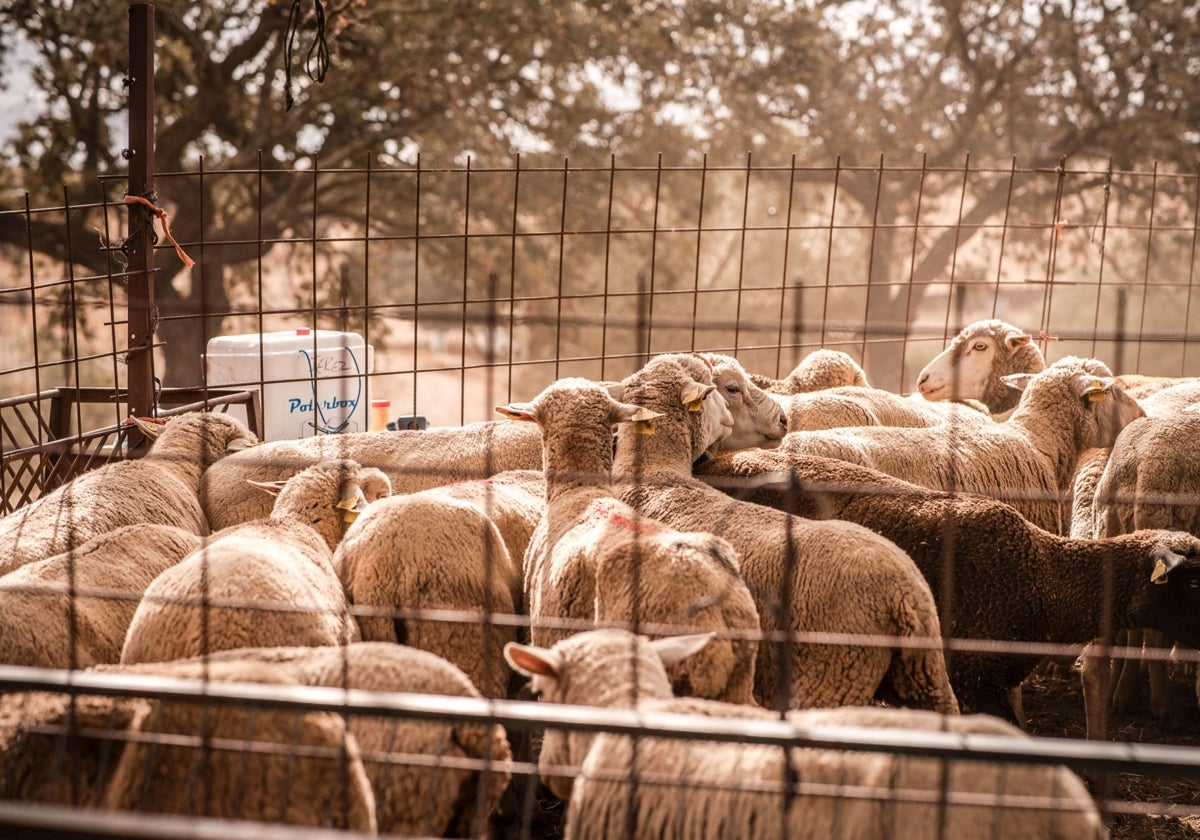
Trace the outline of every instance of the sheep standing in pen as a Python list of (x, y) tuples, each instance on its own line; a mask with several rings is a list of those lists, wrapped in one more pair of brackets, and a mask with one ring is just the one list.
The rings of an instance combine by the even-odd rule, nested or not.
[[(942, 626), (949, 638), (1081, 644), (1101, 635), (1109, 615), (1114, 628), (1154, 626), (1181, 640), (1200, 641), (1200, 570), (1200, 539), (1178, 531), (1148, 530), (1109, 539), (1074, 539), (1051, 534), (1027, 522), (1008, 505), (983, 497), (947, 495), (904, 482), (878, 472), (826, 458), (790, 454), (780, 449), (723, 453), (700, 467), (706, 479), (720, 484), (736, 497), (806, 516), (854, 521), (887, 537), (909, 553), (943, 605)], [(1020, 712), (1012, 707), (1009, 692), (1034, 670), (1040, 655), (967, 652), (951, 654), (951, 681), (964, 708), (1020, 721)], [(1112, 588), (1107, 603), (1104, 596), (1110, 574)]]
[(1038, 373), (1046, 367), (1044, 357), (1030, 335), (1011, 324), (998, 319), (985, 319), (965, 326), (939, 354), (920, 371), (917, 378), (917, 387), (921, 395), (927, 400), (977, 400), (985, 404), (996, 419), (1015, 408), (1020, 396), (1004, 384), (1003, 376), (1021, 373)]
[[(251, 820), (309, 827), (340, 828), (373, 834), (377, 828), (374, 797), (355, 740), (340, 715), (324, 712), (226, 707), (216, 710), (199, 702), (30, 692), (0, 695), (0, 797), (50, 805), (70, 805), (131, 812)], [(222, 679), (294, 685), (285, 675), (267, 673), (260, 663), (249, 662), (235, 672), (223, 668)]]
[(200, 546), (202, 537), (168, 524), (128, 525), (100, 535), (74, 549), (51, 558), (26, 565), (0, 578), (0, 663), (52, 668), (81, 668), (119, 661), (127, 630), (143, 592), (158, 575)]
[(783, 380), (777, 380), (757, 374), (750, 374), (752, 382), (770, 393), (785, 396), (819, 391), (825, 389), (844, 386), (870, 387), (865, 373), (856, 360), (845, 352), (821, 347), (806, 355)]
[[(547, 644), (595, 623), (631, 623), (669, 634), (676, 626), (715, 630), (721, 637), (688, 667), (672, 674), (677, 690), (742, 703), (751, 703), (759, 622), (753, 600), (738, 572), (739, 558), (727, 542), (706, 532), (683, 533), (642, 515), (614, 497), (610, 476), (613, 461), (612, 426), (636, 427), (638, 434), (652, 436), (656, 414), (613, 398), (605, 388), (583, 379), (569, 378), (554, 383), (528, 404), (511, 404), (497, 409), (511, 418), (536, 423), (544, 438), (547, 510), (530, 543), (525, 562), (525, 592), (534, 643)], [(733, 420), (711, 383), (682, 380), (665, 396), (704, 427), (691, 456), (698, 457), (728, 432)], [(692, 362), (709, 376), (710, 366), (691, 355)]]
[[(1149, 416), (1131, 423), (1116, 441), (1093, 495), (1095, 536), (1113, 536), (1147, 528), (1174, 528), (1200, 537), (1200, 455), (1196, 443), (1200, 438), (1200, 412), (1184, 409)], [(1112, 666), (1092, 656), (1094, 648), (1084, 658), (1085, 698), (1099, 710), (1112, 703), (1119, 712), (1137, 708), (1140, 683), (1136, 661), (1114, 662)], [(1174, 701), (1169, 690), (1165, 663), (1148, 661), (1150, 712), (1175, 727), (1197, 712)], [(1126, 643), (1160, 649), (1169, 645), (1169, 641), (1151, 632), (1143, 636), (1133, 632)], [(1194, 648), (1197, 642), (1174, 638)]]
[[(708, 531), (730, 541), (741, 557), (741, 572), (755, 600), (764, 637), (783, 632), (795, 637), (789, 642), (760, 643), (756, 668), (755, 698), (765, 706), (826, 706), (866, 704), (881, 696), (943, 712), (958, 711), (940, 645), (941, 632), (931, 590), (910, 558), (894, 544), (861, 526), (847, 522), (811, 522), (729, 497), (692, 476), (692, 462), (704, 416), (676, 403), (681, 386), (706, 373), (692, 357), (660, 356), (623, 381), (625, 397), (660, 414), (655, 436), (638, 435), (633, 427), (619, 427), (613, 475), (622, 498), (645, 517), (653, 517), (676, 529)], [(893, 646), (804, 639), (805, 633), (871, 635), (913, 643)]]
[(287, 481), (262, 487), (279, 496), (269, 517), (218, 532), (212, 541), (157, 577), (148, 588), (130, 624), (120, 661), (130, 663), (170, 660), (239, 647), (304, 644), (313, 646), (343, 644), (357, 635), (340, 582), (331, 564), (332, 551), (340, 541), (350, 520), (367, 507), (367, 496), (387, 496), (388, 480), (379, 470), (359, 467), (354, 461), (332, 460), (307, 468)]
[(225, 414), (194, 412), (171, 417), (160, 430), (156, 425), (137, 422), (149, 435), (159, 435), (143, 458), (106, 464), (79, 477), (0, 519), (0, 576), (28, 563), (42, 560), (72, 549), (105, 532), (130, 524), (153, 523), (173, 525), (202, 536), (210, 532), (198, 495), (203, 474), (227, 454), (254, 444), (257, 440), (241, 423)]
[[(505, 643), (518, 639), (518, 630), (511, 617), (521, 612), (522, 579), (519, 559), (514, 561), (498, 528), (485, 511), (472, 502), (447, 496), (435, 489), (375, 501), (349, 529), (333, 557), (333, 565), (352, 605), (363, 640), (404, 644), (434, 653), (459, 666), (486, 697), (507, 697), (509, 676), (499, 661)], [(398, 609), (442, 610), (457, 614), (427, 618), (397, 616)]]
[(457, 427), (313, 436), (298, 440), (271, 441), (242, 453), (205, 476), (200, 496), (213, 531), (269, 515), (271, 503), (246, 482), (282, 480), (326, 458), (346, 458), (383, 471), (390, 480), (393, 494), (398, 495), (468, 480), (485, 478), (509, 470), (537, 470), (541, 468), (541, 442), (536, 429), (495, 420)]
[(827, 431), (788, 433), (780, 447), (792, 453), (830, 457), (869, 467), (922, 486), (991, 496), (1009, 502), (1031, 522), (1056, 533), (1065, 533), (1064, 511), (1079, 456), (1089, 448), (1111, 446), (1123, 427), (1142, 414), (1140, 407), (1115, 386), (1102, 363), (1067, 357), (1038, 374), (1016, 374), (1005, 380), (1023, 388), (1019, 405), (1006, 423), (957, 424), (951, 428), (865, 427)]
[[(882, 752), (775, 746), (690, 739), (549, 730), (538, 762), (545, 782), (567, 803), (565, 837), (571, 839), (628, 837), (749, 840), (859, 838), (910, 840), (986, 836), (1000, 840), (1039, 838), (1100, 838), (1106, 836), (1097, 809), (1081, 780), (1063, 766), (911, 756)], [(652, 712), (767, 721), (779, 718), (766, 710), (673, 696), (665, 671), (704, 643), (704, 637), (674, 637), (653, 642), (620, 630), (599, 630), (572, 636), (549, 649), (512, 645), (505, 652), (511, 667), (530, 678), (540, 701)], [(801, 730), (849, 726), (1024, 738), (1020, 731), (994, 718), (946, 716), (923, 710), (845, 707), (789, 712), (786, 721)]]
[[(486, 837), (488, 817), (496, 808), (510, 780), (511, 751), (502, 727), (496, 724), (425, 720), (400, 716), (378, 716), (360, 712), (348, 717), (347, 728), (356, 745), (373, 791), (379, 833), (417, 836)], [(393, 644), (359, 642), (343, 647), (298, 647), (244, 648), (182, 661), (119, 667), (120, 672), (215, 680), (273, 680), (366, 691), (414, 693), (458, 697), (480, 697), (479, 691), (460, 669), (431, 653)], [(129, 761), (134, 764), (144, 755), (134, 749)]]

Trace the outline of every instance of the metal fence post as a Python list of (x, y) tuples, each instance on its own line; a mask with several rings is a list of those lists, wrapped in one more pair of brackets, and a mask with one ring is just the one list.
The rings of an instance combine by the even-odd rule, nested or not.
[[(127, 392), (130, 414), (146, 417), (153, 415), (155, 398), (153, 357), (155, 308), (153, 282), (154, 216), (148, 207), (137, 203), (128, 205), (128, 237)], [(154, 8), (153, 4), (140, 3), (129, 6), (129, 75), (127, 82), (129, 98), (127, 155), (129, 163), (127, 195), (142, 197), (156, 203), (154, 187), (155, 114), (154, 107)], [(130, 451), (144, 448), (146, 441), (136, 432), (130, 436)]]

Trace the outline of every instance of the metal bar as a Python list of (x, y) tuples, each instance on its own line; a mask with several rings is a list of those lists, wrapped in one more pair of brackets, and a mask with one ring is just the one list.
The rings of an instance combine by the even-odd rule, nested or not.
[[(128, 237), (126, 242), (129, 262), (127, 345), (127, 377), (130, 414), (147, 417), (152, 416), (154, 407), (153, 330), (154, 293), (153, 280), (154, 215), (147, 207), (132, 203), (128, 209)], [(127, 81), (129, 96), (128, 136), (129, 180), (127, 194), (155, 202), (154, 181), (155, 118), (154, 101), (154, 5), (139, 3), (129, 6), (129, 39), (130, 69)], [(129, 437), (129, 452), (148, 449), (149, 441), (139, 432)]]
[(48, 690), (80, 695), (103, 695), (179, 701), (196, 701), (220, 705), (378, 715), (502, 725), (518, 729), (549, 727), (581, 732), (608, 732), (645, 737), (673, 737), (777, 746), (897, 752), (917, 756), (1073, 766), (1200, 778), (1200, 747), (1091, 741), (1043, 737), (1018, 737), (836, 725), (803, 726), (785, 719), (747, 719), (532, 702), (309, 686), (210, 681), (189, 678), (4, 666), (0, 666), (0, 684), (11, 690)]

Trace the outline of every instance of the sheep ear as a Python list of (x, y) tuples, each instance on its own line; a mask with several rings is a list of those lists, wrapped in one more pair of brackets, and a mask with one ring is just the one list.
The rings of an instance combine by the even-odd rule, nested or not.
[(562, 671), (564, 663), (560, 654), (556, 651), (513, 642), (509, 642), (505, 646), (503, 651), (505, 659), (514, 670), (528, 677), (543, 676), (558, 679)]
[(1000, 377), (1001, 381), (1009, 387), (1022, 393), (1032, 379), (1034, 374), (1028, 372), (1005, 375)]
[(1073, 387), (1077, 396), (1090, 403), (1106, 400), (1115, 380), (1108, 378), (1101, 378), (1085, 375), (1079, 375), (1073, 381)]
[(715, 637), (715, 633), (710, 633), (666, 637), (650, 641), (649, 644), (663, 662), (664, 667), (669, 668), (701, 650)]
[(616, 422), (631, 422), (635, 433), (640, 434), (655, 434), (657, 429), (657, 421), (665, 415), (640, 407), (621, 404), (623, 408), (635, 408), (635, 411)]
[(1032, 336), (1019, 332), (1009, 332), (1004, 339), (1004, 343), (1010, 355), (1022, 346), (1029, 344), (1032, 340)]
[(390, 480), (387, 475), (380, 470), (369, 468), (362, 478), (361, 487), (368, 503), (391, 496), (392, 490)]
[(530, 403), (511, 403), (503, 406), (496, 406), (495, 411), (513, 420), (537, 422), (536, 414)]
[(703, 409), (703, 403), (709, 394), (716, 390), (715, 385), (706, 385), (693, 381), (687, 386), (685, 386), (681, 399), (681, 404), (687, 407), (689, 412), (701, 412)]
[(131, 425), (137, 428), (143, 434), (152, 441), (158, 438), (164, 428), (165, 420), (148, 419), (130, 415), (125, 422), (127, 425)]
[(232, 453), (242, 451), (260, 445), (260, 443), (249, 438), (244, 435), (241, 435), (229, 441), (226, 446), (226, 453)]
[(1183, 556), (1164, 549), (1158, 549), (1151, 555), (1155, 562), (1150, 579), (1153, 584), (1167, 584), (1169, 574), (1185, 560)]
[(287, 482), (283, 480), (275, 481), (258, 481), (247, 479), (247, 483), (276, 497), (281, 491)]

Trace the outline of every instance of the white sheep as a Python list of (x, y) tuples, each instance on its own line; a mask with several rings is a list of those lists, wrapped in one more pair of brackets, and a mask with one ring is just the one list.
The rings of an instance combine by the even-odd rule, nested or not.
[[(526, 600), (534, 643), (546, 644), (594, 624), (632, 623), (669, 632), (676, 626), (716, 630), (722, 637), (685, 669), (672, 675), (678, 690), (738, 702), (751, 702), (759, 620), (750, 594), (738, 573), (738, 556), (727, 542), (704, 532), (683, 533), (644, 516), (615, 498), (610, 478), (613, 457), (612, 426), (636, 428), (639, 435), (653, 435), (654, 413), (615, 399), (605, 388), (584, 379), (567, 378), (550, 385), (531, 402), (497, 408), (511, 418), (536, 424), (544, 438), (547, 510), (529, 545), (524, 564)], [(695, 458), (728, 432), (734, 421), (712, 384), (683, 379), (663, 397), (696, 418), (706, 431), (690, 454)], [(708, 377), (712, 368), (694, 355), (687, 358)]]
[(929, 400), (952, 400), (975, 399), (985, 404), (995, 418), (1017, 406), (1019, 395), (1005, 385), (1003, 377), (1011, 374), (1040, 372), (1045, 366), (1044, 358), (1030, 335), (1009, 323), (998, 319), (985, 319), (968, 324), (954, 337), (944, 350), (932, 359), (918, 374), (917, 387), (921, 395)]
[[(883, 752), (773, 746), (654, 736), (637, 738), (608, 732), (594, 734), (553, 729), (546, 733), (539, 762), (545, 782), (567, 802), (565, 838), (607, 838), (618, 832), (661, 838), (848, 838), (934, 838), (975, 836), (982, 827), (997, 840), (1024, 840), (1031, 837), (1099, 838), (1106, 836), (1097, 809), (1081, 780), (1063, 766), (912, 756)], [(672, 697), (665, 671), (704, 643), (704, 636), (675, 637), (653, 642), (620, 630), (600, 630), (576, 635), (547, 649), (512, 644), (505, 652), (511, 667), (530, 678), (541, 701), (616, 709), (765, 721), (779, 718), (769, 711), (709, 701)], [(846, 726), (1024, 738), (1019, 730), (989, 716), (947, 716), (920, 710), (865, 707), (789, 712), (786, 720), (800, 731)], [(562, 774), (579, 769), (573, 781)]]
[(24, 566), (0, 578), (0, 663), (52, 668), (84, 668), (97, 664), (118, 662), (129, 625), (142, 594), (156, 576), (199, 547), (202, 537), (169, 524), (128, 525), (102, 534), (65, 553)]
[[(1200, 537), (1200, 453), (1195, 446), (1200, 429), (1200, 413), (1185, 409), (1160, 413), (1132, 422), (1117, 439), (1093, 495), (1095, 536), (1113, 536), (1145, 528), (1164, 528), (1182, 530)], [(1085, 697), (1097, 704), (1106, 703), (1111, 689), (1113, 705), (1126, 712), (1137, 705), (1139, 682), (1137, 662), (1114, 663), (1111, 673), (1106, 664), (1084, 656)], [(1150, 661), (1147, 670), (1150, 681), (1151, 712), (1176, 724), (1189, 714), (1170, 697), (1164, 663)], [(1148, 631), (1144, 634), (1133, 633), (1117, 642), (1157, 649), (1170, 644), (1161, 634)]]
[(1055, 533), (1066, 533), (1063, 513), (1079, 457), (1088, 448), (1111, 446), (1123, 427), (1142, 414), (1140, 406), (1115, 386), (1102, 363), (1068, 356), (1040, 373), (1005, 376), (1005, 381), (1023, 388), (1019, 405), (1006, 423), (959, 424), (952, 428), (865, 427), (825, 432), (789, 432), (780, 446), (791, 453), (830, 457), (866, 466), (925, 487), (991, 496), (1008, 502), (1032, 522)]
[(1156, 416), (1184, 411), (1200, 403), (1200, 379), (1188, 379), (1157, 391), (1144, 397), (1139, 398), (1139, 402), (1148, 416)]
[(785, 396), (819, 391), (824, 389), (847, 386), (869, 387), (865, 372), (855, 359), (845, 352), (826, 348), (819, 348), (806, 355), (783, 380), (776, 380), (752, 373), (751, 379), (758, 386), (771, 393)]
[[(342, 828), (374, 835), (377, 827), (374, 798), (357, 743), (340, 715), (324, 712), (226, 707), (217, 710), (203, 702), (30, 692), (0, 695), (0, 797), (26, 802), (146, 813), (251, 820), (297, 826)], [(223, 679), (294, 685), (283, 674), (271, 674), (259, 663), (248, 662), (235, 673), (222, 668)]]
[(279, 495), (269, 517), (218, 532), (209, 543), (157, 577), (149, 586), (131, 621), (120, 660), (126, 664), (183, 658), (236, 647), (304, 644), (313, 646), (345, 643), (357, 635), (341, 584), (331, 564), (332, 551), (340, 541), (349, 521), (368, 506), (366, 495), (386, 496), (388, 479), (381, 472), (344, 460), (329, 460), (304, 470), (285, 482), (262, 487)]
[(712, 366), (712, 383), (725, 402), (732, 416), (732, 429), (714, 445), (718, 449), (738, 449), (757, 446), (775, 446), (787, 430), (787, 419), (778, 401), (752, 381), (750, 376), (734, 357), (715, 353), (697, 353), (700, 359)]
[[(822, 706), (866, 704), (881, 695), (944, 712), (958, 711), (945, 666), (936, 607), (928, 586), (911, 559), (892, 543), (865, 528), (848, 522), (811, 522), (747, 502), (736, 501), (693, 477), (692, 461), (704, 415), (679, 406), (674, 396), (685, 383), (705, 374), (689, 356), (659, 356), (623, 382), (625, 396), (661, 415), (654, 436), (642, 436), (629, 426), (620, 427), (613, 473), (621, 498), (646, 517), (652, 517), (680, 530), (707, 531), (729, 540), (741, 557), (741, 572), (756, 603), (764, 637), (775, 641), (759, 645), (755, 685), (756, 700), (763, 705)], [(828, 643), (804, 638), (808, 633), (902, 637), (915, 644)], [(788, 633), (790, 641), (773, 640), (776, 633)]]
[(817, 430), (859, 426), (883, 426), (926, 427), (958, 422), (993, 422), (985, 405), (976, 401), (952, 402), (933, 402), (918, 398), (906, 397), (881, 389), (856, 386), (846, 386), (788, 396), (784, 405), (788, 432)]
[(206, 475), (201, 490), (201, 500), (213, 531), (268, 515), (270, 502), (255, 491), (246, 481), (279, 481), (323, 459), (344, 458), (382, 470), (391, 481), (393, 494), (398, 495), (467, 480), (485, 478), (506, 470), (541, 469), (541, 441), (535, 429), (496, 420), (458, 427), (324, 435), (295, 440), (282, 440), (265, 443), (222, 463)]
[(241, 423), (224, 413), (190, 412), (169, 419), (161, 430), (147, 430), (159, 435), (143, 458), (106, 464), (79, 477), (0, 519), (0, 574), (6, 574), (23, 565), (56, 555), (78, 546), (100, 534), (129, 524), (158, 523), (177, 526), (203, 536), (210, 531), (198, 498), (201, 479), (208, 468), (228, 454), (256, 443), (256, 439)]
[[(347, 729), (357, 747), (373, 792), (379, 833), (413, 836), (487, 837), (487, 821), (509, 783), (511, 751), (503, 728), (497, 724), (439, 721), (358, 713), (348, 717)], [(360, 642), (343, 647), (297, 647), (247, 648), (219, 652), (211, 656), (180, 661), (120, 667), (120, 672), (215, 680), (288, 681), (302, 685), (334, 687), (381, 692), (399, 692), (462, 697), (480, 697), (478, 690), (460, 669), (431, 653), (395, 644)]]
[(1123, 374), (1117, 377), (1118, 383), (1131, 396), (1140, 401), (1148, 398), (1164, 390), (1182, 385), (1190, 385), (1196, 381), (1195, 377), (1172, 377), (1137, 374)]
[[(434, 653), (459, 666), (486, 697), (507, 697), (508, 674), (498, 661), (504, 644), (519, 637), (512, 617), (520, 612), (522, 582), (519, 560), (513, 560), (497, 526), (481, 508), (470, 502), (448, 496), (435, 489), (392, 497), (375, 502), (350, 528), (333, 556), (333, 565), (345, 590), (364, 640), (405, 644)], [(398, 610), (413, 609), (452, 611), (458, 615), (427, 618), (395, 616)]]

